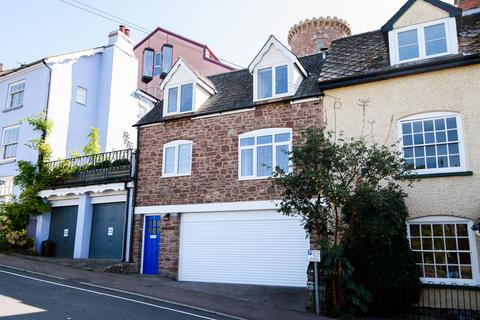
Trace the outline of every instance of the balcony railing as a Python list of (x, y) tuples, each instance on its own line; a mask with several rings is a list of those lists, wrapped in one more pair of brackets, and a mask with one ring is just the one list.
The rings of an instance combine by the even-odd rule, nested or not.
[(132, 180), (134, 173), (134, 167), (135, 155), (134, 151), (130, 149), (101, 153), (89, 156), (84, 156), (49, 162), (46, 165), (49, 170), (61, 167), (65, 168), (71, 173), (67, 178), (56, 181), (49, 187), (53, 188), (77, 186), (121, 182), (126, 182)]

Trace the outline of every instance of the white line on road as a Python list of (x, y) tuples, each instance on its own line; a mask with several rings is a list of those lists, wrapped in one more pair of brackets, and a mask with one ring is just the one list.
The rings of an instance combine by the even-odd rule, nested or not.
[(8, 268), (11, 269), (24, 272), (33, 274), (48, 277), (53, 278), (59, 280), (65, 280), (65, 278), (60, 277), (47, 274), (33, 271), (23, 269), (10, 266), (2, 264), (0, 264), (0, 267)]
[(229, 318), (237, 320), (247, 320), (247, 319), (211, 310), (193, 306), (164, 299), (154, 297), (133, 292), (114, 288), (103, 286), (85, 282), (77, 282), (83, 285), (89, 286), (101, 289), (117, 292), (126, 294), (136, 296), (147, 299), (157, 301), (174, 305), (188, 308), (201, 311), (203, 312), (210, 313)]
[(217, 319), (208, 317), (195, 314), (188, 312), (166, 307), (160, 306), (153, 304), (137, 300), (127, 298), (110, 294), (100, 292), (92, 290), (82, 288), (69, 285), (57, 283), (52, 281), (36, 278), (15, 273), (2, 270), (0, 270), (1, 273), (3, 273), (19, 277), (41, 282), (59, 286), (81, 291), (92, 293), (118, 299), (136, 303), (145, 305), (157, 308), (179, 313), (199, 318), (207, 320), (219, 320)]

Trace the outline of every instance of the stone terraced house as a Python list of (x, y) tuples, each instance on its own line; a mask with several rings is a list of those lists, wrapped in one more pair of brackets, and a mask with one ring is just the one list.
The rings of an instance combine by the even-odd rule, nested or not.
[(458, 283), (480, 283), (477, 244), (480, 236), (474, 231), (480, 217), (479, 146), (475, 136), (479, 128), (480, 78), (480, 1), (458, 1), (457, 7), (437, 0), (409, 0), (380, 30), (352, 36), (348, 23), (336, 18), (307, 19), (291, 28), (288, 38), (291, 52), (272, 35), (247, 69), (206, 77), (179, 58), (163, 82), (164, 101), (138, 122), (138, 170), (133, 233), (133, 259), (142, 273), (166, 275), (180, 280), (294, 286), (304, 287), (307, 283), (306, 251), (311, 247), (298, 219), (283, 216), (275, 210), (281, 194), (271, 186), (271, 167), (279, 166), (291, 171), (285, 152), (297, 142), (299, 129), (324, 126), (348, 136), (362, 136), (379, 143), (398, 143), (404, 157), (413, 166), (420, 179), (408, 193), (407, 203), (411, 216), (407, 229), (422, 280), (429, 282)]

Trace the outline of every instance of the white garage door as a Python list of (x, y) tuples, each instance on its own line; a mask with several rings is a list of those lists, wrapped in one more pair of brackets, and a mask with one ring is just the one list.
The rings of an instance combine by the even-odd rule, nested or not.
[(273, 211), (251, 211), (218, 213), (184, 213), (181, 217), (180, 244), (179, 279), (183, 281), (195, 281), (285, 286), (305, 287), (307, 279), (306, 274), (307, 263), (306, 258), (309, 242), (305, 236), (305, 232), (298, 219), (284, 216)]

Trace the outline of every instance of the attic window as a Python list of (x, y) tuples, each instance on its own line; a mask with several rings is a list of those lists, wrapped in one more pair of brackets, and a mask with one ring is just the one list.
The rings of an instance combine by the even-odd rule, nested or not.
[(181, 85), (177, 86), (168, 88), (168, 93), (166, 101), (167, 110), (166, 114), (170, 115), (175, 114), (187, 112), (191, 112), (193, 109), (193, 83), (188, 83)]
[(282, 66), (271, 67), (260, 69), (258, 71), (258, 81), (257, 95), (258, 99), (266, 99), (278, 96), (281, 96), (288, 93), (288, 65), (280, 65)]
[(390, 40), (391, 46), (391, 56), (392, 64), (402, 63), (441, 56), (449, 54), (454, 54), (458, 53), (458, 42), (456, 32), (456, 26), (454, 17), (444, 19), (412, 26), (391, 30)]

